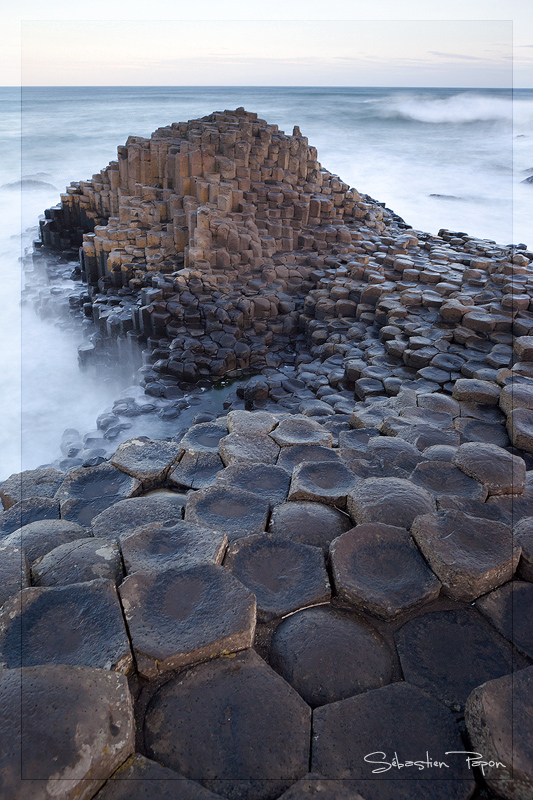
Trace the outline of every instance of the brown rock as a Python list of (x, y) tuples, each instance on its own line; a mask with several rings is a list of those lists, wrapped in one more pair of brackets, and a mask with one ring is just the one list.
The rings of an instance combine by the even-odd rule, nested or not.
[(473, 402), (486, 405), (498, 405), (500, 396), (500, 388), (497, 384), (482, 380), (474, 379), (461, 378), (455, 381), (452, 397), (458, 401)]
[(325, 779), (317, 773), (310, 773), (300, 780), (293, 784), (290, 789), (281, 796), (280, 800), (310, 800), (310, 798), (320, 798), (320, 800), (365, 800), (352, 788), (352, 781), (335, 780)]
[(436, 598), (439, 593), (441, 584), (425, 563), (408, 532), (403, 528), (377, 523), (361, 524), (335, 539), (330, 546), (330, 559), (335, 589), (338, 596), (358, 608), (383, 619), (391, 619), (404, 612), (418, 607)]
[(299, 465), (294, 469), (289, 492), (289, 500), (310, 501), (323, 502), (343, 509), (346, 504), (346, 498), (357, 482), (355, 475), (341, 462), (323, 461), (325, 462), (306, 462)]
[(529, 453), (533, 453), (533, 410), (524, 408), (516, 408), (509, 413), (508, 417), (507, 428), (510, 440), (515, 447), (522, 449)]
[(512, 581), (484, 596), (477, 599), (476, 606), (503, 636), (511, 642), (524, 655), (533, 660), (533, 630), (531, 624), (531, 610), (533, 606), (533, 585), (527, 582), (519, 581)]
[(453, 459), (453, 463), (466, 474), (485, 485), (490, 495), (521, 494), (525, 488), (526, 468), (525, 463), (522, 459), (495, 445), (486, 443), (468, 442), (459, 447)]
[(415, 468), (411, 474), (410, 479), (413, 483), (425, 489), (437, 497), (447, 494), (467, 498), (484, 502), (488, 495), (486, 487), (482, 484), (467, 475), (451, 463), (443, 461), (422, 461)]
[(268, 529), (270, 533), (280, 535), (297, 542), (322, 548), (327, 553), (330, 542), (342, 533), (352, 527), (351, 519), (336, 508), (313, 502), (298, 502), (294, 501), (282, 504), (274, 508), (270, 520)]
[(499, 522), (476, 518), (456, 510), (442, 510), (435, 513), (419, 516), (413, 522), (411, 534), (433, 571), (442, 583), (444, 592), (455, 599), (470, 602), (509, 580), (515, 572), (520, 556), (519, 548), (513, 548), (512, 534), (509, 527)]
[(347, 510), (356, 525), (369, 522), (375, 522), (409, 528), (416, 516), (433, 511), (435, 507), (435, 501), (432, 495), (424, 489), (416, 486), (409, 481), (399, 478), (369, 478), (359, 482), (349, 495), (347, 501)]
[(30, 585), (30, 569), (28, 560), (24, 550), (18, 547), (0, 543), (0, 607), (11, 597)]
[(524, 580), (533, 582), (533, 517), (523, 517), (514, 528), (514, 534), (517, 545), (521, 548), (521, 556), (517, 571), (518, 576)]

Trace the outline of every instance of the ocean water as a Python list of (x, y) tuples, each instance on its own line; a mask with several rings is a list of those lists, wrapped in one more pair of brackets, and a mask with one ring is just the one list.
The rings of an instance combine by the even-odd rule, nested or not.
[(67, 326), (59, 311), (42, 321), (28, 308), (20, 309), (21, 273), (20, 256), (35, 237), (38, 218), (45, 208), (58, 202), (59, 195), (72, 180), (87, 179), (116, 157), (116, 149), (132, 134), (147, 136), (159, 126), (208, 114), (215, 110), (242, 106), (291, 134), (295, 124), (317, 149), (322, 165), (359, 190), (393, 209), (416, 229), (436, 233), (441, 226), (505, 244), (522, 242), (532, 246), (533, 184), (522, 183), (533, 171), (533, 90), (499, 90), (359, 88), (177, 87), (63, 87), (49, 88), (0, 89), (0, 270), (2, 293), (0, 480), (18, 469), (30, 469), (59, 457), (59, 440), (64, 429), (71, 426), (83, 432), (92, 429), (96, 418), (124, 388), (107, 374), (89, 376), (78, 371), (76, 350), (83, 334)]

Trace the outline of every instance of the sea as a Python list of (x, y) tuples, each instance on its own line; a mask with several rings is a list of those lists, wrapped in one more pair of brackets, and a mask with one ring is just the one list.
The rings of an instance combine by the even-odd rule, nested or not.
[(0, 359), (0, 481), (22, 469), (32, 469), (60, 458), (59, 442), (65, 428), (74, 428), (83, 433), (95, 428), (95, 421), (131, 383), (132, 377), (110, 370), (85, 373), (78, 368), (77, 347), (88, 334), (88, 326), (72, 326), (61, 307), (52, 305), (44, 319), (35, 312), (31, 303), (21, 304), (21, 289), (36, 277), (25, 275), (20, 261), (37, 236), (38, 219), (73, 180), (86, 180), (116, 158), (116, 149), (131, 135), (149, 136), (158, 127), (241, 106), (290, 134), (295, 124), (316, 148), (323, 166), (359, 191), (386, 205), (416, 229), (436, 234), (442, 227), (505, 244), (520, 243), (533, 247), (533, 183), (526, 180), (533, 175), (533, 90), (428, 88), (264, 87), (28, 87), (0, 89), (0, 294), (1, 336)]

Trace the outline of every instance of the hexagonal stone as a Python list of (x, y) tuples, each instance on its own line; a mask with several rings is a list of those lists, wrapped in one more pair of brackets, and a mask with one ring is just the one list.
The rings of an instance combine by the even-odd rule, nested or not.
[(524, 655), (533, 660), (533, 630), (531, 624), (531, 610), (533, 606), (533, 585), (527, 582), (519, 581), (512, 581), (480, 598), (476, 602), (476, 606), (481, 612), (505, 638), (512, 642), (517, 649)]
[(98, 466), (73, 470), (66, 477), (54, 496), (60, 501), (61, 511), (61, 517), (77, 523), (90, 529), (93, 518), (118, 501), (135, 496), (140, 493), (142, 486), (140, 481), (130, 476), (108, 463), (103, 463)]
[(402, 681), (317, 709), (313, 715), (313, 741), (312, 768), (332, 780), (349, 780), (353, 791), (359, 791), (366, 800), (403, 800), (429, 798), (433, 800), (468, 800), (474, 791), (475, 783), (464, 758), (446, 755), (447, 751), (464, 751), (464, 747), (452, 714), (440, 703), (415, 687)]
[(474, 441), (484, 442), (505, 448), (510, 446), (511, 443), (504, 427), (498, 423), (466, 418), (460, 418), (455, 421), (456, 428), (461, 434), (463, 443)]
[(267, 433), (250, 433), (232, 432), (219, 441), (219, 454), (225, 466), (232, 464), (244, 462), (253, 463), (275, 464), (279, 454), (280, 448)]
[(222, 485), (192, 493), (188, 496), (185, 512), (185, 519), (201, 526), (225, 532), (230, 542), (243, 537), (265, 531), (267, 525), (269, 510), (269, 502), (256, 494), (231, 487)]
[(359, 693), (385, 685), (391, 681), (393, 664), (390, 649), (375, 629), (362, 620), (329, 608), (315, 607), (291, 615), (278, 626), (273, 636), (268, 661), (298, 692), (312, 707), (334, 702)]
[(91, 534), (86, 529), (75, 523), (65, 520), (54, 519), (50, 520), (40, 520), (27, 525), (2, 540), (2, 544), (23, 547), (31, 565), (36, 560), (60, 545), (84, 538), (91, 538)]
[(58, 499), (37, 497), (26, 499), (13, 505), (6, 511), (0, 513), (0, 540), (23, 527), (36, 521), (45, 520), (56, 520), (60, 518)]
[(172, 441), (152, 440), (145, 436), (134, 438), (122, 443), (110, 459), (111, 463), (117, 468), (140, 481), (144, 491), (155, 488), (165, 482), (173, 464), (178, 460), (183, 450), (182, 446)]
[(352, 781), (348, 781), (325, 779), (317, 773), (310, 773), (290, 787), (290, 789), (281, 796), (279, 800), (310, 800), (313, 798), (320, 798), (320, 800), (365, 800), (352, 787)]
[(435, 511), (435, 498), (426, 490), (405, 479), (404, 478), (369, 478), (360, 481), (348, 496), (347, 501), (347, 510), (355, 524), (375, 522), (409, 528), (417, 515)]
[(330, 601), (331, 591), (322, 549), (294, 542), (286, 538), (272, 534), (261, 534), (242, 539), (229, 547), (224, 562), (224, 567), (228, 570), (255, 594), (257, 602), (257, 617), (259, 622), (266, 622), (305, 607)]
[(453, 417), (459, 416), (460, 412), (460, 408), (459, 403), (448, 395), (436, 392), (434, 393), (418, 395), (416, 401), (418, 406), (424, 408), (429, 408), (436, 411), (445, 412), (449, 413)]
[(417, 424), (430, 425), (444, 429), (453, 427), (453, 416), (446, 411), (439, 411), (427, 408), (414, 406), (404, 408), (399, 411), (400, 416)]
[(315, 462), (332, 461), (334, 462), (339, 460), (339, 452), (328, 446), (312, 445), (291, 445), (282, 447), (277, 461), (277, 466), (281, 467), (291, 473), (295, 467), (304, 462)]
[(248, 434), (259, 433), (268, 433), (274, 429), (278, 423), (278, 417), (274, 414), (264, 411), (258, 411), (252, 412), (241, 410), (233, 410), (227, 416), (227, 423), (229, 433), (236, 432)]
[[(437, 510), (454, 510), (461, 511), (471, 516), (501, 522), (508, 525), (510, 520), (506, 514), (501, 511), (499, 507), (490, 503), (485, 503), (467, 498), (451, 495), (443, 495), (437, 498)], [(500, 497), (498, 500), (505, 499)]]
[(466, 474), (485, 485), (490, 495), (520, 494), (524, 491), (526, 475), (526, 465), (522, 459), (495, 445), (481, 442), (467, 442), (459, 447), (453, 459), (453, 463)]
[(445, 593), (458, 600), (470, 602), (509, 580), (515, 572), (520, 556), (520, 548), (514, 547), (511, 529), (502, 523), (473, 517), (456, 510), (442, 510), (435, 513), (419, 516), (413, 522), (411, 533), (422, 553), (441, 582)]
[(391, 464), (402, 468), (410, 472), (415, 468), (418, 463), (422, 462), (424, 458), (419, 449), (412, 444), (402, 439), (395, 437), (379, 436), (370, 439), (368, 445), (367, 452), (369, 456), (380, 459), (385, 464)]
[(333, 434), (317, 422), (304, 415), (297, 414), (282, 420), (277, 427), (270, 435), (276, 443), (282, 447), (293, 445), (317, 445), (331, 447), (333, 439)]
[(533, 666), (510, 675), (490, 681), (476, 688), (468, 698), (465, 709), (465, 721), (473, 749), (482, 754), (484, 781), (498, 796), (510, 800), (529, 800), (533, 794), (533, 739), (531, 735), (531, 720), (533, 713)]
[(54, 495), (64, 478), (64, 473), (52, 468), (40, 468), (33, 470), (29, 470), (9, 476), (0, 486), (0, 496), (4, 509), (8, 509), (17, 503), (30, 498), (39, 497), (53, 498)]
[(420, 554), (408, 532), (403, 528), (378, 523), (362, 524), (343, 534), (332, 542), (330, 548), (330, 559), (335, 589), (338, 596), (356, 607), (383, 619), (391, 619), (404, 612), (421, 606), (437, 598), (441, 585)]
[(109, 579), (117, 584), (121, 582), (123, 575), (122, 559), (118, 544), (107, 539), (97, 539), (92, 537), (73, 541), (61, 545), (35, 561), (32, 565), (33, 584), (37, 586), (57, 586), (89, 581), (99, 578)]
[(438, 461), (451, 462), (457, 449), (458, 448), (446, 445), (434, 445), (427, 448), (422, 452), (425, 458), (430, 461)]
[(92, 521), (92, 529), (95, 536), (100, 538), (119, 539), (127, 537), (137, 528), (149, 524), (158, 522), (165, 525), (171, 526), (182, 520), (186, 501), (186, 495), (170, 492), (162, 492), (142, 497), (138, 497), (119, 501), (96, 516)]
[(521, 556), (517, 572), (518, 576), (524, 580), (533, 582), (533, 517), (525, 517), (518, 522), (514, 529), (514, 534), (517, 545), (521, 548)]
[(268, 500), (272, 506), (282, 503), (287, 499), (291, 478), (290, 473), (278, 466), (257, 463), (253, 464), (233, 464), (220, 472), (216, 480), (216, 485), (225, 485), (251, 492)]
[(452, 397), (460, 402), (465, 401), (488, 405), (498, 405), (500, 396), (500, 387), (496, 384), (489, 381), (474, 379), (461, 378), (455, 381)]
[(484, 682), (511, 672), (513, 668), (513, 648), (474, 610), (466, 608), (457, 610), (429, 612), (407, 622), (395, 635), (396, 644), (405, 680), (439, 699), (455, 711), (460, 711), (472, 689)]
[(0, 608), (5, 601), (23, 589), (29, 586), (30, 582), (30, 569), (28, 560), (24, 550), (18, 547), (0, 543)]
[(344, 430), (339, 432), (339, 447), (342, 449), (351, 449), (366, 453), (368, 444), (370, 439), (380, 435), (378, 428), (360, 428), (358, 429), (354, 429)]
[(168, 479), (168, 485), (173, 488), (179, 489), (202, 489), (212, 485), (218, 473), (222, 470), (224, 466), (218, 453), (209, 452), (193, 453), (186, 451), (177, 465), (170, 473)]
[(221, 564), (227, 545), (227, 538), (225, 532), (206, 529), (184, 520), (179, 520), (175, 524), (157, 522), (139, 527), (130, 535), (123, 539), (121, 545), (125, 568), (128, 574), (143, 570), (162, 572), (170, 567), (188, 567), (198, 563)]
[(502, 387), (500, 395), (499, 405), (501, 409), (505, 414), (509, 414), (514, 408), (520, 408), (533, 409), (533, 384), (518, 383), (513, 381), (513, 382)]
[(154, 696), (146, 714), (144, 734), (148, 755), (168, 767), (231, 800), (272, 800), (308, 771), (309, 760), (311, 711), (299, 695), (252, 650), (230, 658), (222, 658), (190, 668), (165, 684)]
[(281, 504), (273, 509), (268, 528), (270, 533), (280, 535), (293, 541), (318, 547), (327, 552), (331, 541), (352, 527), (351, 519), (339, 510), (333, 507), (313, 502), (301, 502), (294, 501)]
[(10, 668), (48, 664), (64, 664), (97, 667), (127, 673), (132, 665), (132, 657), (115, 585), (110, 580), (99, 579), (89, 582), (49, 588), (31, 587), (23, 590), (5, 603), (0, 612), (0, 665)]
[(508, 416), (507, 427), (509, 437), (513, 445), (529, 453), (533, 453), (533, 410), (524, 408), (518, 408), (511, 411)]
[(314, 501), (336, 506), (342, 509), (346, 507), (346, 498), (357, 482), (356, 477), (342, 461), (336, 462), (326, 461), (324, 462), (305, 462), (296, 467), (293, 472), (289, 493), (289, 500)]
[(48, 800), (53, 797), (57, 800), (89, 800), (107, 777), (134, 751), (134, 720), (132, 703), (125, 677), (105, 670), (59, 665), (38, 666), (0, 671), (0, 738), (3, 742), (0, 757), (0, 791), (2, 797), (11, 800)]
[(95, 796), (94, 800), (215, 800), (219, 797), (193, 781), (187, 779), (175, 772), (139, 754), (134, 754), (118, 768)]
[(170, 568), (162, 572), (137, 572), (125, 579), (119, 590), (139, 673), (150, 678), (164, 671), (175, 669), (220, 655), (251, 647), (255, 630), (256, 606), (254, 595), (220, 566), (209, 564), (199, 564), (185, 569)]
[(450, 495), (468, 498), (484, 502), (488, 495), (487, 488), (482, 484), (467, 475), (451, 463), (443, 461), (425, 461), (418, 464), (410, 475), (410, 481), (430, 492), (437, 497), (448, 494)]
[(202, 453), (209, 452), (218, 454), (219, 440), (228, 435), (228, 430), (226, 426), (210, 422), (197, 424), (191, 427), (180, 441), (180, 447), (190, 453)]

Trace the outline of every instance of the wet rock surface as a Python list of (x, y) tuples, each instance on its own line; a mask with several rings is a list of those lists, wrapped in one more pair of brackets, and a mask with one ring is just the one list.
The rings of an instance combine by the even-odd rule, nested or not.
[(203, 528), (183, 519), (173, 524), (157, 522), (139, 527), (121, 541), (121, 547), (127, 575), (138, 571), (162, 571), (170, 567), (188, 567), (198, 563), (208, 563), (221, 564), (226, 549), (227, 538), (224, 532)]
[(94, 536), (103, 538), (116, 539), (121, 539), (130, 535), (136, 528), (141, 527), (145, 524), (160, 523), (169, 527), (182, 519), (186, 501), (185, 495), (172, 492), (167, 492), (159, 494), (152, 494), (142, 497), (120, 500), (93, 518), (91, 525)]
[(3, 482), (0, 487), (0, 497), (5, 511), (17, 503), (30, 498), (39, 497), (53, 498), (64, 477), (63, 473), (53, 468), (44, 468), (33, 470), (28, 470), (21, 473), (12, 475)]
[(128, 475), (110, 464), (102, 464), (98, 466), (74, 470), (66, 476), (56, 493), (55, 498), (60, 501), (61, 509), (61, 517), (78, 523), (83, 526), (89, 528), (94, 517), (120, 500), (132, 497), (140, 493), (142, 486), (141, 482), (135, 478)]
[(123, 579), (123, 569), (121, 556), (118, 544), (105, 539), (91, 538), (85, 538), (58, 546), (42, 557), (32, 563), (32, 581), (34, 586), (57, 586), (90, 581), (99, 578), (112, 580), (118, 585)]

